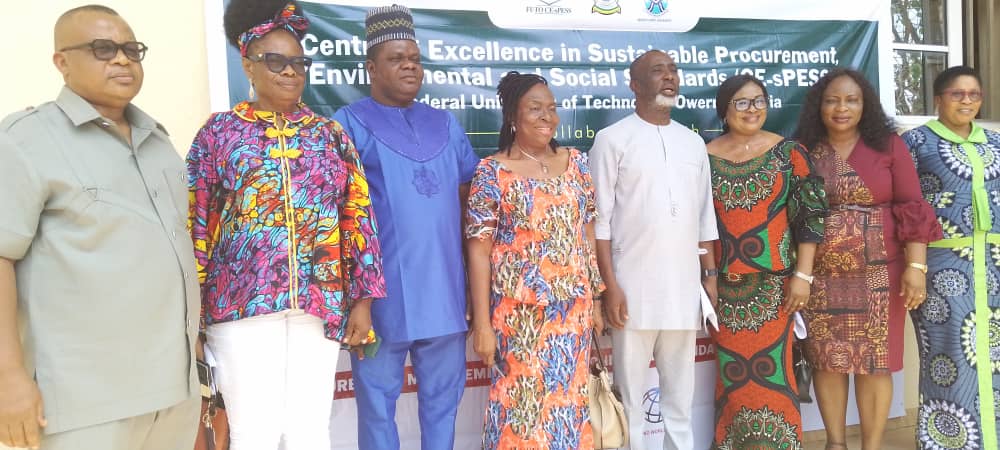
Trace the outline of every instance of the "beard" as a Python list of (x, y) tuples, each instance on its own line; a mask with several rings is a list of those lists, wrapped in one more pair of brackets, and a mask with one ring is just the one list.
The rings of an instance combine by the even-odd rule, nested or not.
[(654, 102), (657, 106), (662, 107), (673, 108), (676, 104), (676, 97), (667, 96), (662, 94), (658, 93), (654, 99)]

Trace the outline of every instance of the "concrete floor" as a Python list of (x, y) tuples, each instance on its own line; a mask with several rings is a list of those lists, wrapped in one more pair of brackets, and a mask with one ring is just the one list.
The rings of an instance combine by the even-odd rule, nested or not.
[[(887, 431), (883, 444), (882, 450), (915, 450), (915, 430), (913, 426), (903, 426)], [(824, 450), (825, 442), (821, 434), (816, 432), (810, 432), (805, 436), (806, 440), (803, 450)], [(860, 450), (861, 448), (859, 432), (857, 426), (848, 427), (848, 436), (847, 445), (850, 450)], [(7, 447), (0, 445), (0, 450), (7, 450)]]
[[(882, 450), (915, 450), (915, 428), (912, 426), (906, 426), (887, 431), (883, 443)], [(861, 450), (860, 437), (856, 427), (850, 427), (848, 430), (849, 435), (847, 441), (848, 450)], [(808, 436), (804, 448), (806, 450), (823, 450), (826, 442), (819, 436)], [(819, 440), (809, 440), (809, 438), (815, 438)]]

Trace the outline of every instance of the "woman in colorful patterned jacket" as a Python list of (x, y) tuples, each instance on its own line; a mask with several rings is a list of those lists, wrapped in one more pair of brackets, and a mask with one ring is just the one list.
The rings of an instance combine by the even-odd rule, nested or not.
[(191, 195), (190, 222), (198, 265), (207, 345), (216, 360), (217, 384), (225, 399), (230, 422), (232, 450), (277, 449), (282, 437), (288, 450), (330, 448), (329, 424), (340, 345), (358, 346), (371, 335), (370, 301), (385, 295), (380, 253), (367, 184), (356, 150), (338, 123), (317, 115), (300, 100), (311, 59), (304, 57), (300, 41), (309, 24), (294, 1), (233, 0), (225, 12), (225, 33), (232, 44), (240, 49), (244, 71), (251, 84), (249, 98), (229, 111), (213, 114), (197, 135), (187, 157)]

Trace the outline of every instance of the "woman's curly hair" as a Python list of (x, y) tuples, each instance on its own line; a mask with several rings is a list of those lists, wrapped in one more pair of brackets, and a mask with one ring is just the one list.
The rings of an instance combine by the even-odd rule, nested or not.
[(885, 114), (878, 94), (873, 85), (859, 71), (846, 68), (837, 68), (829, 72), (819, 79), (807, 92), (801, 111), (797, 129), (792, 137), (811, 151), (819, 143), (826, 140), (828, 136), (827, 130), (822, 120), (821, 110), (824, 93), (833, 80), (843, 76), (849, 76), (861, 89), (862, 93), (863, 109), (858, 128), (861, 138), (866, 145), (878, 151), (888, 151), (890, 136), (895, 133), (895, 122)]
[(266, 21), (274, 19), (277, 13), (290, 3), (295, 5), (297, 10), (302, 11), (295, 0), (232, 0), (224, 12), (224, 31), (229, 43), (235, 47), (239, 48), (239, 35)]

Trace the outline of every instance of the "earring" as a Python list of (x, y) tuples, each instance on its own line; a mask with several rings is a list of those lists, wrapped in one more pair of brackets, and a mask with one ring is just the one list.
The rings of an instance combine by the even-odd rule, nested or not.
[(511, 131), (512, 133), (516, 133), (516, 127), (512, 122), (511, 127)]
[(255, 99), (255, 91), (253, 83), (251, 83), (248, 92), (248, 101), (254, 101)]

